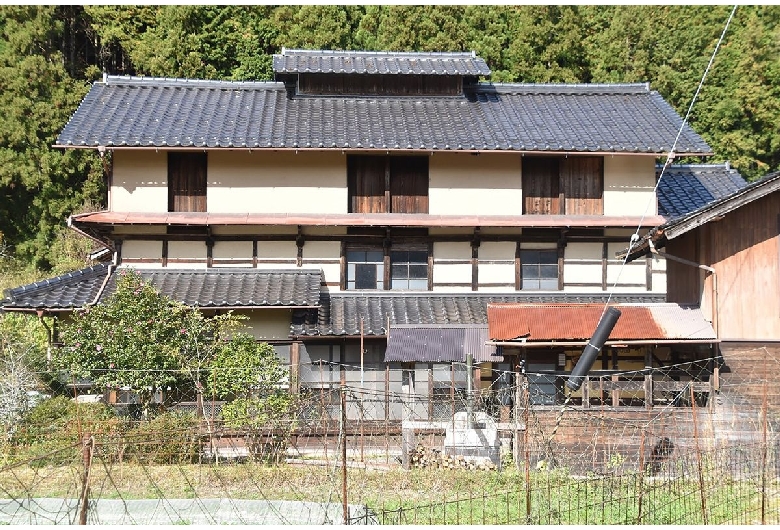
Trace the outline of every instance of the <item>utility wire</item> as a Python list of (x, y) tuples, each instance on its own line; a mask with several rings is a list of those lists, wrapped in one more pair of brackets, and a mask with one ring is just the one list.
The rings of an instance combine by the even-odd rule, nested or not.
[(635, 233), (631, 236), (629, 247), (612, 288), (609, 293), (608, 299), (605, 305), (604, 312), (605, 313), (614, 293), (617, 284), (633, 248), (637, 245), (640, 239), (639, 232), (652, 203), (654, 203), (658, 188), (664, 176), (666, 171), (674, 159), (675, 155), (675, 150), (684, 129), (688, 122), (695, 103), (699, 95), (719, 49), (724, 39), (728, 29), (737, 9), (737, 5), (734, 5), (706, 68), (704, 72), (681, 124), (675, 139), (668, 154), (657, 181), (653, 189), (653, 195), (641, 217)]

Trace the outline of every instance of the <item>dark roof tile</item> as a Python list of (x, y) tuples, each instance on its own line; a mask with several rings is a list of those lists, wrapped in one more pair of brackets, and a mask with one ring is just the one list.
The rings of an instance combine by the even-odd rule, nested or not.
[(364, 51), (309, 50), (283, 49), (281, 54), (273, 55), (273, 68), (276, 73), (334, 73), (357, 74), (415, 74), (438, 75), (488, 76), (491, 72), (484, 60), (476, 56), (475, 52), (386, 52)]
[[(671, 148), (683, 121), (660, 95), (644, 85), (501, 85), (483, 84), (462, 96), (356, 97), (352, 96), (288, 98), (283, 83), (207, 81), (156, 78), (108, 77), (106, 81), (95, 83), (57, 139), (56, 146), (119, 147), (288, 148), (414, 150), (493, 150), (557, 152), (667, 153)], [(686, 125), (674, 150), (679, 153), (710, 154), (712, 149)]]
[(731, 168), (728, 164), (696, 164), (684, 165), (669, 165), (661, 176), (662, 166), (657, 166), (657, 175), (661, 177), (658, 187), (658, 206), (659, 214), (669, 219), (673, 219), (687, 214), (712, 202), (728, 195), (744, 187), (748, 184), (735, 169)]
[[(207, 308), (250, 307), (311, 307), (319, 304), (321, 275), (320, 270), (250, 270), (213, 268), (204, 270), (140, 269), (136, 271), (163, 294), (188, 305)], [(93, 267), (6, 291), (7, 298), (3, 301), (3, 308), (9, 310), (32, 310), (36, 309), (65, 310), (79, 308), (104, 299), (115, 291), (117, 271), (104, 264)]]

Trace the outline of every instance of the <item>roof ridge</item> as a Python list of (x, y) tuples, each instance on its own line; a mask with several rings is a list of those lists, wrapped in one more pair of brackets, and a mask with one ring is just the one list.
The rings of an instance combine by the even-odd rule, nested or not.
[(651, 91), (649, 82), (643, 83), (512, 83), (490, 82), (481, 82), (475, 84), (471, 87), (474, 92), (487, 92), (494, 91), (500, 93), (574, 93), (578, 94), (589, 93), (647, 93)]
[(453, 57), (454, 58), (478, 58), (475, 51), (462, 52), (452, 51), (387, 51), (359, 50), (336, 50), (283, 48), (281, 53), (273, 55), (288, 57), (293, 56), (322, 56), (326, 55), (335, 56), (355, 56), (378, 57), (418, 57), (431, 56), (439, 58)]
[(263, 81), (257, 80), (233, 80), (172, 77), (144, 76), (120, 75), (107, 75), (102, 80), (95, 83), (115, 86), (120, 85), (152, 85), (156, 87), (165, 86), (203, 88), (213, 87), (226, 88), (236, 88), (257, 89), (261, 88), (272, 89), (276, 88), (280, 89), (284, 89), (284, 83), (276, 81), (267, 80)]

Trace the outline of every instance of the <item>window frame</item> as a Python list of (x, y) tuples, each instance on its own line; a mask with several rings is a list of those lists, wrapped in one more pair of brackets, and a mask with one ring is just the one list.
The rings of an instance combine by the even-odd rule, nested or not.
[[(559, 255), (560, 255), (558, 248), (522, 248), (519, 250), (520, 282), (520, 290), (527, 291), (556, 291), (561, 290), (561, 275)], [(545, 277), (542, 270), (550, 271), (554, 269), (556, 275)], [(527, 273), (535, 269), (537, 273), (529, 277)], [(535, 253), (538, 259), (534, 260), (530, 259)], [(548, 256), (547, 260), (543, 260), (543, 256)], [(536, 288), (530, 282), (536, 282)]]
[[(432, 267), (430, 263), (431, 250), (430, 245), (415, 243), (398, 243), (391, 245), (379, 244), (347, 244), (343, 244), (344, 269), (342, 290), (365, 290), (411, 292), (430, 291)], [(376, 264), (376, 288), (358, 287), (357, 266), (363, 264)], [(413, 261), (394, 261), (394, 254), (405, 254), (410, 258), (409, 254), (418, 254), (417, 259)], [(426, 274), (424, 278), (418, 273), (418, 277), (411, 277), (413, 267), (418, 268), (425, 267)], [(354, 261), (355, 254), (364, 254), (367, 259), (373, 253), (373, 261)], [(399, 271), (402, 267), (406, 269), (406, 276), (395, 276), (394, 272)], [(398, 282), (406, 282), (406, 287), (397, 288)], [(376, 259), (381, 252), (382, 261)], [(412, 288), (413, 283), (420, 288)]]

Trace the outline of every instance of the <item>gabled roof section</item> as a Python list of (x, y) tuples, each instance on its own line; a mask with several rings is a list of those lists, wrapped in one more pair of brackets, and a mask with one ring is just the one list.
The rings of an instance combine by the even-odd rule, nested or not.
[(780, 172), (774, 172), (729, 194), (658, 226), (650, 231), (631, 248), (617, 253), (617, 258), (624, 259), (627, 253), (629, 261), (648, 254), (653, 246), (659, 248), (664, 246), (667, 241), (680, 236), (698, 227), (733, 211), (763, 197), (780, 190)]
[(5, 297), (2, 301), (2, 306), (5, 311), (20, 310), (33, 311), (38, 309), (47, 310), (67, 310), (85, 306), (96, 302), (101, 296), (114, 269), (108, 264), (104, 263), (98, 265), (68, 273), (49, 279), (6, 290)]
[(365, 51), (311, 50), (287, 49), (282, 48), (282, 53), (273, 55), (273, 69), (276, 74), (303, 73), (391, 74), (457, 75), (462, 76), (489, 76), (491, 72), (485, 61), (472, 52), (387, 52)]
[(737, 191), (748, 184), (736, 170), (725, 164), (686, 164), (670, 165), (664, 171), (662, 165), (657, 166), (656, 175), (661, 177), (658, 188), (658, 213), (670, 220), (686, 214)]
[[(442, 151), (500, 151), (530, 153), (625, 153), (659, 156), (670, 151), (683, 120), (661, 96), (646, 84), (578, 85), (477, 84), (461, 96), (334, 96), (289, 98), (283, 82), (239, 82), (107, 76), (104, 81), (95, 83), (55, 142), (55, 147), (102, 148), (307, 149), (324, 150), (429, 152)], [(709, 155), (712, 150), (701, 137), (685, 125), (675, 150), (678, 154)]]
[[(191, 306), (205, 308), (316, 307), (319, 303), (321, 271), (304, 269), (290, 270), (270, 270), (214, 268), (205, 270), (149, 269), (137, 269), (138, 274), (155, 287), (164, 295)], [(116, 290), (117, 269), (107, 263), (6, 291), (6, 298), (3, 302), (3, 308), (8, 311), (70, 311), (103, 301)]]
[[(315, 310), (302, 311), (294, 313), (291, 332), (291, 336), (361, 336), (386, 336), (389, 329), (399, 325), (439, 326), (488, 325), (488, 303), (607, 303), (609, 294), (578, 295), (562, 293), (521, 293), (505, 294), (471, 293), (449, 294), (430, 292), (400, 292), (348, 291), (346, 292), (322, 293), (319, 308)], [(650, 293), (646, 295), (614, 295), (613, 300), (625, 302), (662, 302), (665, 296)]]
[[(496, 341), (520, 341), (524, 343), (586, 341), (591, 338), (605, 309), (605, 304), (488, 304), (489, 336)], [(670, 303), (653, 304), (613, 304), (622, 313), (609, 336), (609, 341), (636, 341), (651, 342), (655, 341), (704, 342), (716, 342), (716, 336), (711, 324), (705, 320), (699, 308)]]

